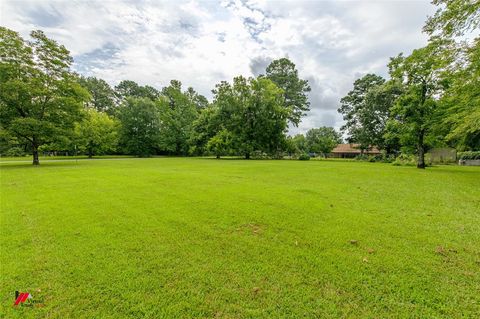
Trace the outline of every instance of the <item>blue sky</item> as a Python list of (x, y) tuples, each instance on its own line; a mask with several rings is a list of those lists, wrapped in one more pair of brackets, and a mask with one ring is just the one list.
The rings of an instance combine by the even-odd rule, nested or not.
[(19, 31), (26, 39), (30, 30), (41, 29), (50, 37), (65, 45), (71, 52), (74, 59), (74, 69), (83, 74), (101, 77), (113, 86), (125, 78), (160, 88), (168, 84), (171, 79), (179, 79), (185, 87), (190, 86), (211, 99), (210, 90), (221, 80), (230, 80), (237, 75), (251, 76), (261, 74), (272, 59), (288, 56), (297, 66), (301, 77), (309, 80), (312, 90), (310, 97), (311, 110), (298, 129), (292, 128), (290, 133), (303, 132), (310, 128), (325, 125), (339, 127), (342, 123), (341, 115), (337, 113), (340, 98), (350, 90), (355, 79), (370, 72), (386, 76), (388, 58), (402, 52), (407, 53), (426, 44), (427, 37), (420, 32), (427, 16), (433, 13), (435, 8), (427, 0), (409, 1), (252, 1), (51, 1), (1, 0), (0, 5), (0, 25)]

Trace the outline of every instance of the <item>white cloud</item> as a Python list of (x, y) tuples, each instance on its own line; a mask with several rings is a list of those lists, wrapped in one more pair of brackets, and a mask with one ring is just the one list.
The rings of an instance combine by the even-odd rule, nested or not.
[(299, 127), (292, 129), (292, 133), (303, 131), (315, 126), (328, 125), (341, 126), (341, 116), (336, 113), (339, 99), (348, 92), (355, 78), (371, 72), (385, 75), (388, 58), (402, 51), (407, 52), (426, 43), (426, 37), (420, 32), (427, 15), (433, 13), (433, 7), (426, 1), (235, 1), (210, 2), (188, 1), (184, 2), (132, 1), (27, 1), (3, 0), (0, 4), (0, 20), (2, 25), (18, 31), (26, 38), (32, 29), (41, 29), (68, 48), (76, 61), (74, 67), (83, 73), (104, 78), (113, 85), (126, 78), (158, 87), (166, 85), (172, 79), (177, 79), (210, 97), (210, 91), (220, 80), (230, 80), (237, 75), (251, 76), (260, 72), (272, 59), (287, 56), (296, 64), (302, 77), (309, 79), (312, 87), (311, 98), (312, 110)]

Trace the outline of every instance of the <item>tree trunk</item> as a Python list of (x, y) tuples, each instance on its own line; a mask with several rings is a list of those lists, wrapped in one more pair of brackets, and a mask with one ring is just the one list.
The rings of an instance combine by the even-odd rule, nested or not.
[(246, 160), (250, 159), (250, 153), (246, 153), (245, 155), (245, 159), (248, 159)]
[(32, 148), (33, 148), (33, 163), (31, 164), (35, 165), (39, 165), (40, 164), (39, 161), (38, 146), (34, 144)]
[[(425, 148), (424, 141), (425, 129), (421, 128), (419, 132), (418, 139), (418, 146), (417, 144), (418, 152), (418, 157), (417, 168), (421, 169), (425, 169), (425, 161), (424, 157), (425, 153)], [(423, 82), (422, 85), (422, 93), (421, 100), (420, 115), (423, 120), (424, 116), (423, 111), (425, 106), (424, 106), (426, 99), (427, 95), (427, 86), (425, 82)]]
[(216, 159), (220, 159), (220, 155), (216, 155)]
[(391, 155), (392, 152), (390, 147), (388, 146), (386, 146), (385, 149), (385, 151), (387, 155)]
[(422, 132), (420, 132), (418, 139), (418, 147), (417, 145), (418, 151), (418, 157), (417, 168), (421, 169), (425, 169), (425, 160), (424, 158), (425, 154), (424, 137), (424, 133)]

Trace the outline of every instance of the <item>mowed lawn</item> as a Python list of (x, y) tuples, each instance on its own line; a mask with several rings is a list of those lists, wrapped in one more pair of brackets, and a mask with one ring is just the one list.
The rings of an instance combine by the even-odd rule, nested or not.
[[(149, 159), (114, 159), (44, 162), (37, 168), (25, 163), (1, 163), (1, 271), (0, 317), (13, 318), (413, 318), (480, 318), (480, 167), (440, 166), (421, 170), (411, 167), (397, 167), (387, 164), (338, 161), (258, 161), (187, 158), (153, 158)], [(15, 290), (31, 293), (33, 297), (44, 301), (44, 307), (13, 307)]]

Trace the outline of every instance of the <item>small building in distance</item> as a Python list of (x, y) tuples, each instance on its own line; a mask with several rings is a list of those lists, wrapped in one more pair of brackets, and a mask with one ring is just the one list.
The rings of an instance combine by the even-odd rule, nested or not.
[[(354, 144), (350, 143), (352, 144), (338, 144), (332, 151), (329, 155), (329, 157), (336, 158), (353, 158), (362, 153), (360, 149), (359, 148), (359, 144)], [(373, 146), (368, 150), (364, 150), (362, 154), (369, 155), (377, 155), (381, 154), (377, 147)]]

